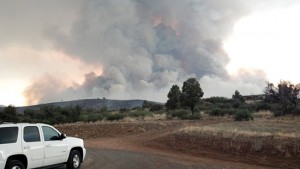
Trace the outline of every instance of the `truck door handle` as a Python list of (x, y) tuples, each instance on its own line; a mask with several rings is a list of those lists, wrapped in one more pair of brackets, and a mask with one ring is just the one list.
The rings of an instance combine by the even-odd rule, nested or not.
[(51, 147), (51, 144), (48, 144), (44, 147)]
[(24, 149), (30, 149), (30, 146), (25, 146)]

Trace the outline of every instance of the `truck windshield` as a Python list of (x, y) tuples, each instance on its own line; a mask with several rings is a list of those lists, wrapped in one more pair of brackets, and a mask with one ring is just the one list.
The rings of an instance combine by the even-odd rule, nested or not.
[(0, 144), (16, 143), (17, 142), (18, 132), (18, 127), (3, 127), (5, 128), (0, 128)]

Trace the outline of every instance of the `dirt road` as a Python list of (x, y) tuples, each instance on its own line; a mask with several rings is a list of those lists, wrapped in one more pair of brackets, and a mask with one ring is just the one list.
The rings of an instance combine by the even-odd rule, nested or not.
[(229, 162), (212, 159), (201, 158), (193, 157), (189, 160), (186, 160), (186, 156), (181, 159), (175, 158), (171, 155), (163, 154), (155, 154), (151, 153), (130, 151), (122, 150), (117, 150), (101, 148), (87, 148), (88, 153), (85, 161), (82, 165), (82, 169), (142, 169), (140, 168), (147, 169), (251, 169), (249, 168), (261, 169), (268, 168), (264, 167), (239, 163)]
[(120, 150), (103, 149), (99, 149), (95, 148), (91, 149), (89, 147), (87, 158), (82, 167), (84, 169), (142, 169), (140, 168), (147, 169), (218, 169), (218, 168), (205, 165), (196, 164), (180, 162), (176, 160), (169, 159), (165, 157), (154, 154), (145, 153)]
[(87, 151), (88, 151), (86, 159), (83, 165), (83, 169), (141, 169), (139, 168), (148, 169), (254, 169), (252, 168), (261, 169), (271, 169), (267, 167), (253, 165), (242, 163), (223, 160), (214, 159), (190, 155), (186, 153), (175, 152), (171, 150), (165, 149), (158, 149), (145, 144), (144, 140), (149, 136), (145, 137), (142, 134), (138, 140), (134, 140), (137, 136), (131, 136), (112, 138), (106, 138), (98, 139), (86, 140)]
[(201, 125), (215, 123), (210, 121), (202, 121), (201, 123), (189, 122), (175, 122), (156, 123), (114, 123), (91, 125), (79, 125), (61, 126), (60, 130), (65, 130), (66, 134), (76, 136), (79, 132), (85, 139), (85, 145), (87, 148), (87, 156), (82, 168), (87, 169), (138, 169), (142, 168), (151, 169), (195, 169), (193, 168), (205, 169), (271, 169), (268, 167), (255, 165), (255, 163), (246, 163), (235, 157), (229, 156), (218, 156), (218, 153), (214, 153), (213, 156), (208, 157), (206, 153), (200, 155), (190, 153), (190, 152), (184, 149), (180, 151), (164, 146), (163, 146), (158, 142), (152, 141), (158, 138), (160, 138), (172, 132), (180, 127), (187, 125)]

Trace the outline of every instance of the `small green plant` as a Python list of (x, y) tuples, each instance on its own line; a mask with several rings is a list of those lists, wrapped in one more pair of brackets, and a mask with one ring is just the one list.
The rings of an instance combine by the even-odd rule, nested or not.
[(252, 120), (254, 119), (252, 113), (248, 110), (239, 110), (235, 115), (235, 121), (247, 121)]

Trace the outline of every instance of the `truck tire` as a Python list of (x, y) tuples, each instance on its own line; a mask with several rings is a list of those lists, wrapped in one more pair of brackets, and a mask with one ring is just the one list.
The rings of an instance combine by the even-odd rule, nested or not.
[(79, 169), (81, 165), (81, 155), (79, 151), (77, 150), (72, 150), (70, 153), (69, 160), (68, 158), (67, 164), (67, 168), (70, 169)]
[(5, 168), (6, 169), (25, 169), (25, 167), (23, 163), (17, 160), (12, 160), (8, 161), (8, 162)]

